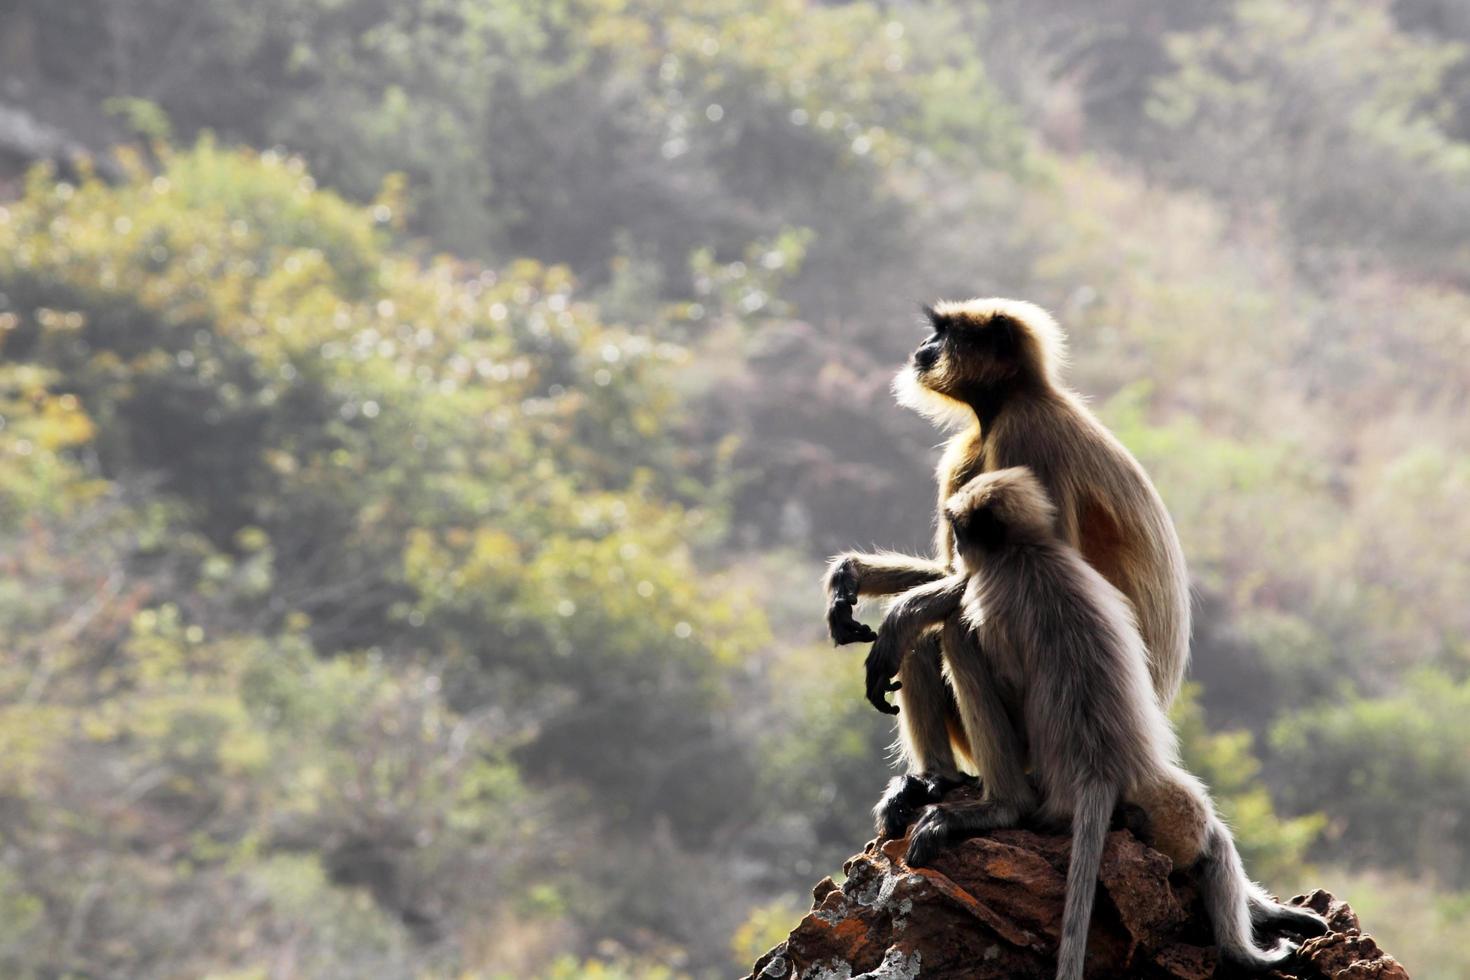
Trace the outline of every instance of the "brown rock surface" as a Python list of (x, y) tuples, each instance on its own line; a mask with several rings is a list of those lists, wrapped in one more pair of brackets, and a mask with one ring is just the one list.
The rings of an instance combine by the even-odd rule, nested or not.
[[(942, 853), (932, 868), (910, 869), (902, 860), (907, 841), (874, 841), (845, 864), (846, 880), (840, 887), (827, 877), (813, 889), (814, 906), (787, 939), (756, 962), (749, 980), (912, 980), (919, 977), (976, 980), (1052, 980), (1069, 848), (1068, 837), (1011, 829), (966, 841)], [(1203, 911), (1186, 876), (1170, 873), (1170, 862), (1124, 829), (1110, 833), (1100, 874), (1101, 885), (1090, 936), (1087, 973), (1089, 980), (1108, 978), (1198, 980), (1216, 975), (1217, 959)], [(1308, 905), (1328, 918), (1333, 930), (1306, 943), (1287, 969), (1264, 975), (1275, 980), (1409, 980), (1405, 969), (1360, 931), (1357, 917), (1346, 904), (1319, 890), (1291, 901)], [(1219, 977), (1241, 975), (1221, 967)]]

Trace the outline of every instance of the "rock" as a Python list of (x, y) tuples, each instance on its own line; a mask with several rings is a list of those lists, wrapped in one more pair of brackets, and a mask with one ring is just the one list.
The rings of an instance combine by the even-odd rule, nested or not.
[[(918, 977), (975, 980), (1053, 980), (1070, 838), (1024, 830), (1007, 830), (968, 840), (941, 853), (932, 868), (910, 869), (902, 860), (907, 841), (874, 841), (845, 864), (846, 880), (839, 886), (827, 877), (813, 889), (814, 906), (785, 940), (755, 963), (749, 980), (911, 980)], [(1127, 830), (1115, 830), (1108, 837), (1100, 873), (1100, 887), (1090, 935), (1087, 978), (1200, 980), (1216, 975), (1217, 958), (1203, 910), (1187, 875), (1171, 874), (1171, 863)], [(1350, 907), (1321, 890), (1291, 900), (1324, 914), (1333, 928), (1328, 934), (1308, 941), (1288, 968), (1264, 975), (1272, 980), (1409, 980), (1406, 970), (1362, 931)], [(1241, 976), (1240, 972), (1221, 968), (1219, 976)]]
[(105, 180), (120, 180), (124, 173), (108, 154), (96, 154), (87, 146), (62, 130), (39, 119), (26, 109), (0, 102), (0, 174), (22, 171), (37, 161), (51, 161), (57, 163), (64, 173), (74, 178), (85, 172), (94, 172)]

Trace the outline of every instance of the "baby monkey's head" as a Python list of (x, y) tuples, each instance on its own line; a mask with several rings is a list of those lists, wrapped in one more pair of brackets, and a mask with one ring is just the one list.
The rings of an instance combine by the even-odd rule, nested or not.
[(1013, 467), (978, 475), (946, 500), (944, 511), (953, 531), (956, 545), (962, 557), (977, 556), (1011, 545), (1046, 540), (1054, 535), (1055, 507), (1046, 491), (1028, 467)]

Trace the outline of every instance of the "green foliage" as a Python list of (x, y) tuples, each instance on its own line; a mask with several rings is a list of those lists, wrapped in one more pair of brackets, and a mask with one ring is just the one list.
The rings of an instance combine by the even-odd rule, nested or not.
[(734, 963), (744, 965), (753, 963), (769, 950), (785, 939), (807, 909), (789, 898), (785, 898), (752, 910), (748, 918), (736, 931), (731, 941), (732, 959)]
[[(0, 364), (0, 528), (14, 532), (25, 514), (64, 511), (67, 504), (95, 493), (97, 487), (84, 479), (68, 450), (91, 441), (94, 427), (74, 395), (56, 394), (47, 387), (55, 375), (35, 365)], [(13, 329), (19, 319), (13, 315), (0, 314), (0, 329)]]
[[(818, 8), (785, 0), (683, 4), (657, 0), (443, 0), (410, 6), (374, 0), (269, 0), (245, 8), (216, 1), (152, 0), (133, 9), (126, 30), (105, 16), (101, 0), (84, 0), (67, 16), (25, 3), (39, 39), (110, 62), (116, 77), (87, 80), (117, 98), (136, 128), (156, 136), (165, 120), (146, 106), (157, 106), (187, 139), (208, 128), (257, 145), (288, 144), (348, 194), (368, 198), (390, 172), (408, 174), (414, 226), (455, 252), (528, 256), (565, 262), (600, 278), (620, 236), (630, 234), (676, 277), (693, 249), (712, 244), (726, 254), (793, 224), (821, 228), (820, 264), (837, 262), (836, 242), (894, 256), (902, 217), (881, 170), (926, 145), (953, 157), (1016, 165), (1024, 144), (1007, 108), (992, 88), (958, 19), (937, 6), (925, 16), (894, 19), (870, 4)], [(167, 58), (170, 74), (140, 86), (149, 59)], [(80, 64), (55, 69), (83, 75)], [(186, 18), (187, 38), (173, 26)]]
[[(888, 775), (879, 762), (889, 756), (893, 735), (890, 720), (880, 717), (860, 695), (860, 659), (823, 647), (803, 647), (774, 663), (770, 678), (776, 700), (769, 710), (790, 720), (767, 728), (765, 748), (767, 795), (776, 804), (773, 821), (790, 812), (806, 814), (816, 840), (801, 838), (787, 845), (787, 859), (821, 873), (834, 873), (851, 851), (851, 841), (868, 839), (872, 832), (871, 803), (876, 800)], [(829, 847), (813, 847), (820, 842), (830, 842)]]
[[(160, 971), (218, 962), (248, 966), (254, 932), (298, 919), (322, 973), (398, 970), (408, 943), (438, 940), (534, 880), (494, 853), (531, 837), (530, 805), (556, 808), (565, 790), (594, 794), (608, 823), (639, 824), (670, 805), (655, 745), (683, 736), (697, 771), (720, 759), (719, 779), (679, 784), (690, 805), (673, 808), (682, 832), (709, 835), (742, 793), (742, 750), (712, 729), (723, 676), (765, 635), (738, 590), (697, 573), (689, 543), (711, 532), (713, 514), (672, 500), (696, 486), (678, 477), (663, 428), (675, 396), (657, 377), (681, 352), (602, 324), (560, 271), (524, 261), (499, 274), (441, 261), (426, 267), (384, 251), (378, 215), (316, 190), (296, 160), (220, 150), (208, 141), (117, 187), (34, 177), (25, 198), (0, 211), (0, 280), (7, 344), (3, 417), (8, 585), (0, 593), (5, 633), (30, 637), (7, 668), (0, 731), (7, 791), (19, 800), (6, 834), (16, 839), (5, 897), (30, 943), (9, 947), (7, 972), (24, 974), (47, 961), (112, 974), (135, 962), (123, 938), (198, 931), (188, 948), (154, 948)], [(197, 921), (209, 904), (251, 894), (260, 922), (248, 928)], [(74, 902), (93, 903), (101, 880), (108, 893), (81, 943), (71, 933)], [(164, 891), (183, 888), (190, 904), (173, 920)], [(538, 787), (523, 786), (520, 766), (543, 775)]]
[(1463, 892), (1438, 891), (1430, 880), (1380, 872), (1364, 872), (1342, 867), (1326, 867), (1317, 872), (1316, 879), (1303, 887), (1324, 887), (1338, 895), (1351, 896), (1352, 906), (1366, 927), (1370, 923), (1373, 936), (1383, 948), (1392, 950), (1411, 976), (1425, 980), (1457, 980), (1464, 975), (1463, 935), (1470, 926), (1470, 897)]
[(1462, 817), (1470, 800), (1470, 776), (1464, 764), (1464, 748), (1470, 738), (1470, 682), (1457, 682), (1436, 670), (1425, 667), (1406, 676), (1401, 692), (1381, 697), (1362, 697), (1345, 692), (1339, 699), (1279, 720), (1272, 730), (1272, 747), (1279, 756), (1284, 799), (1295, 809), (1315, 808), (1331, 801), (1335, 825), (1332, 852), (1349, 860), (1376, 860), (1420, 868), (1449, 882), (1460, 880), (1466, 872), (1470, 843)]
[(1187, 156), (1180, 166), (1217, 188), (1267, 190), (1295, 231), (1316, 244), (1383, 243), (1383, 223), (1391, 225), (1391, 237), (1417, 250), (1419, 260), (1449, 268), (1463, 259), (1462, 225), (1452, 215), (1467, 206), (1462, 186), (1470, 165), (1470, 147), (1445, 130), (1451, 106), (1442, 98), (1445, 76), (1465, 58), (1464, 45), (1398, 31), (1388, 6), (1341, 0), (1288, 4), (1265, 0), (1239, 0), (1231, 23), (1175, 38), (1169, 47), (1178, 72), (1159, 82), (1151, 111), (1162, 126), (1189, 133)]
[[(6, 945), (6, 974), (34, 976), (51, 964), (85, 972), (190, 972), (263, 961), (256, 937), (286, 928), (299, 938), (302, 961), (313, 972), (401, 970), (417, 913), (441, 917), (503, 878), (506, 866), (492, 854), (516, 835), (502, 820), (523, 795), (500, 736), (476, 719), (458, 717), (443, 705), (434, 676), (377, 663), (317, 660), (302, 638), (213, 634), (174, 603), (149, 603), (165, 582), (128, 569), (137, 534), (127, 515), (81, 514), (87, 541), (21, 540), (17, 571), (38, 588), (0, 600), (0, 617), (11, 636), (29, 614), (50, 627), (29, 633), (1, 674), (0, 740), (5, 749), (0, 785), (7, 798), (5, 903), (19, 913), (10, 926), (25, 941)], [(221, 920), (220, 905), (236, 907), (237, 915)]]
[(677, 980), (684, 975), (663, 965), (623, 959), (610, 962), (599, 959), (579, 961), (571, 957), (562, 957), (552, 964), (549, 970), (537, 975), (537, 980)]
[(1186, 690), (1171, 710), (1179, 736), (1186, 766), (1205, 781), (1235, 837), (1244, 859), (1253, 876), (1267, 883), (1289, 881), (1327, 824), (1327, 816), (1319, 813), (1285, 819), (1276, 814), (1270, 795), (1259, 781), (1261, 765), (1252, 753), (1252, 736), (1246, 731), (1209, 732), (1193, 690)]

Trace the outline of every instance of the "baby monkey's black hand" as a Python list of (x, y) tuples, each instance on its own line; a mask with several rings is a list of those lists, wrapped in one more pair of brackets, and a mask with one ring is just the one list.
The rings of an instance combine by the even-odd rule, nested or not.
[(887, 694), (901, 689), (901, 684), (891, 680), (898, 672), (901, 661), (902, 653), (889, 639), (889, 634), (879, 634), (865, 661), (866, 673), (866, 696), (876, 709), (886, 714), (898, 714), (900, 708), (887, 702)]

